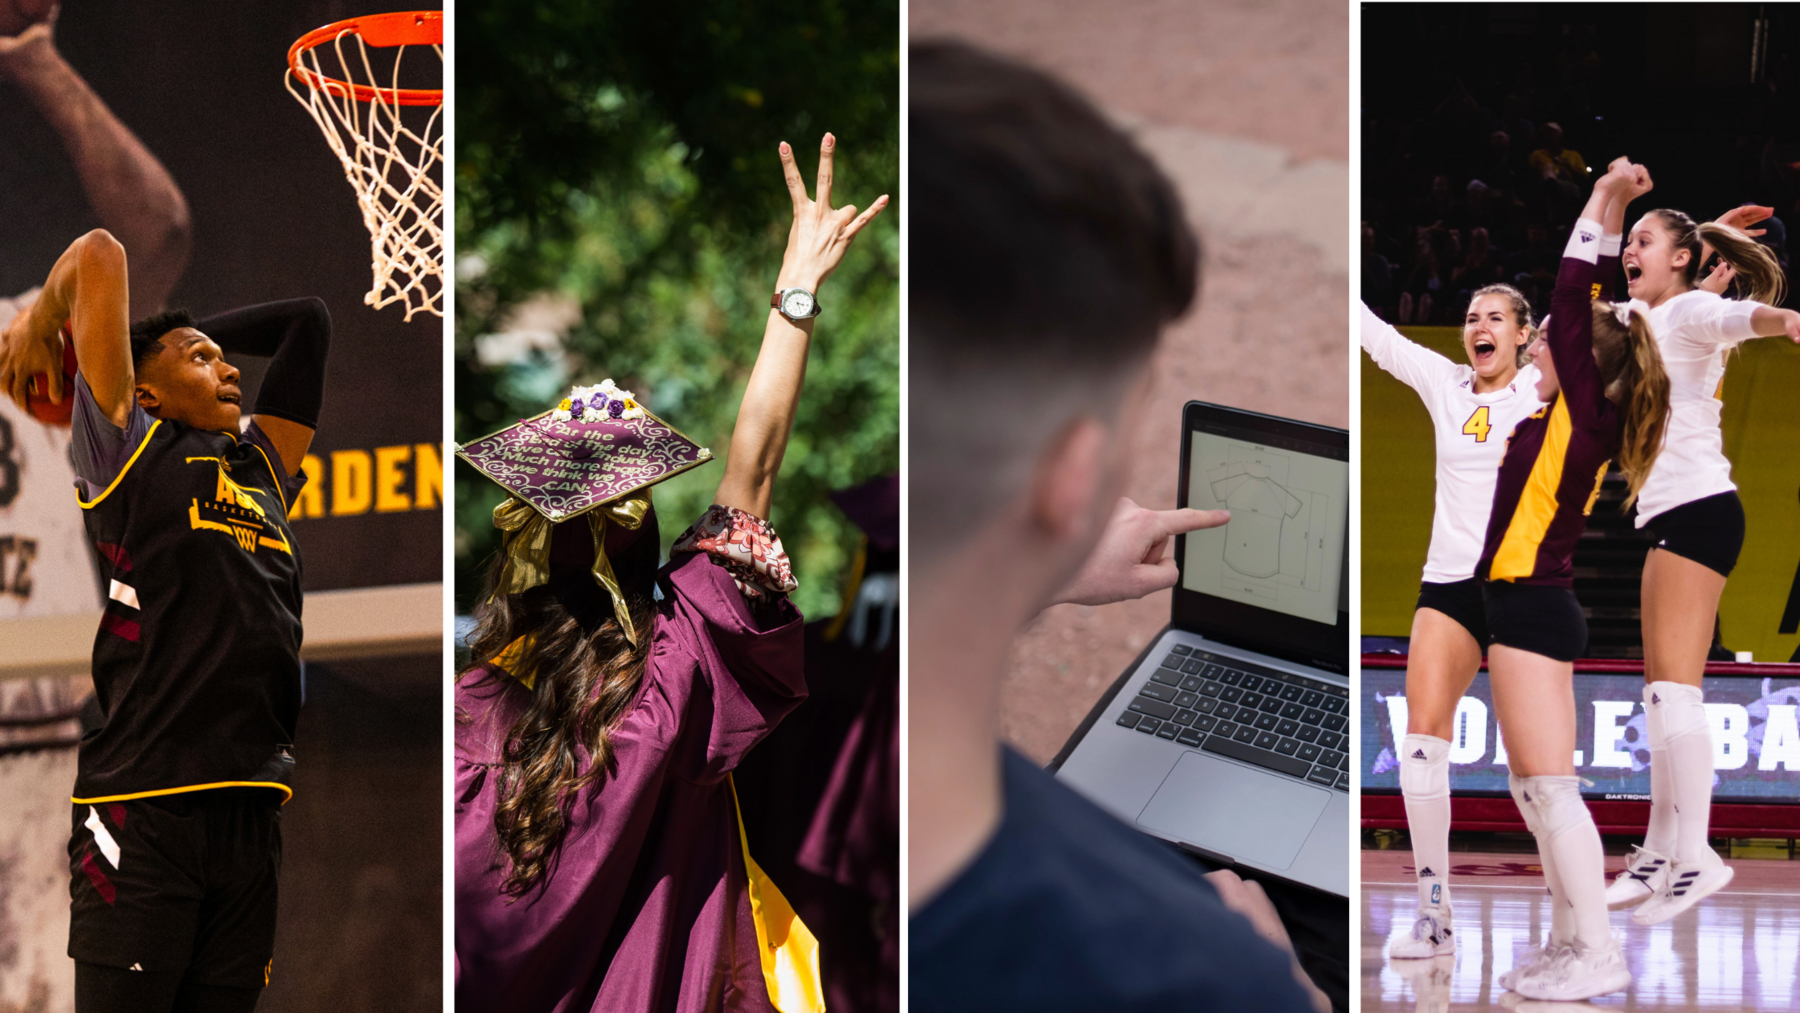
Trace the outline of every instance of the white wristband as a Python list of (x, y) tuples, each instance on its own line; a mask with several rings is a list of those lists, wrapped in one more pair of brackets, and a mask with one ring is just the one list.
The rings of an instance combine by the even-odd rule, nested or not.
[(1584, 218), (1578, 220), (1571, 232), (1563, 256), (1567, 258), (1579, 259), (1591, 264), (1597, 263), (1601, 248), (1601, 243), (1604, 233), (1600, 223)]

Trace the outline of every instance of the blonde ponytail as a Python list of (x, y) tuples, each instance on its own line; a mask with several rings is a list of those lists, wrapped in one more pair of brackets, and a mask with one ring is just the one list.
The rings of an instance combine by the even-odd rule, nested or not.
[(1672, 209), (1657, 209), (1647, 213), (1658, 218), (1670, 234), (1673, 248), (1687, 250), (1691, 255), (1683, 271), (1685, 283), (1690, 288), (1696, 286), (1705, 251), (1702, 242), (1717, 252), (1737, 273), (1751, 300), (1773, 306), (1778, 305), (1785, 294), (1785, 275), (1775, 255), (1741, 231), (1716, 222), (1698, 224), (1684, 212)]
[(1636, 310), (1630, 310), (1628, 324), (1621, 324), (1611, 303), (1593, 302), (1593, 347), (1605, 393), (1623, 412), (1623, 427), (1620, 448), (1614, 458), (1629, 483), (1625, 510), (1636, 500), (1663, 445), (1670, 413), (1670, 384), (1646, 315)]
[(1735, 270), (1750, 300), (1772, 306), (1779, 305), (1785, 293), (1785, 275), (1774, 253), (1737, 229), (1713, 221), (1697, 225), (1698, 238), (1711, 247)]

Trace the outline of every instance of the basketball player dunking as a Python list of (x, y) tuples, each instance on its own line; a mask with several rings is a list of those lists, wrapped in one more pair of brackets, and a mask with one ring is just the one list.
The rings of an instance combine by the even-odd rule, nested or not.
[[(21, 406), (34, 375), (58, 402), (72, 397), (76, 494), (88, 537), (104, 560), (109, 592), (92, 653), (99, 724), (82, 738), (73, 803), (70, 956), (76, 960), (77, 1013), (240, 1013), (253, 1009), (271, 970), (280, 854), (279, 807), (290, 795), (294, 732), (300, 703), (301, 564), (286, 517), (318, 419), (330, 326), (325, 306), (315, 298), (267, 304), (198, 321), (176, 311), (129, 324), (126, 251), (107, 231), (97, 230), (77, 239), (58, 260), (35, 303), (0, 334), (0, 388)], [(225, 351), (272, 356), (250, 423), (240, 433), (238, 371), (224, 360)], [(81, 368), (71, 391), (61, 389), (61, 331), (68, 322)]]

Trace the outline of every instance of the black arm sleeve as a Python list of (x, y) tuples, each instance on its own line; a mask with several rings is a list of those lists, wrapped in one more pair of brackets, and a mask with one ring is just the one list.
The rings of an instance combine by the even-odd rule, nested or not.
[(259, 390), (253, 412), (275, 416), (315, 429), (322, 399), (331, 328), (329, 313), (323, 301), (316, 298), (302, 298), (261, 304), (220, 313), (197, 322), (197, 328), (214, 340), (227, 355), (244, 354), (272, 358)]

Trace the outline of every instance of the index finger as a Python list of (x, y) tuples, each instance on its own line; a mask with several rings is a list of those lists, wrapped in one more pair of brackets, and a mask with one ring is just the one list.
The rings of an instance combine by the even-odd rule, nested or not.
[(784, 141), (779, 144), (779, 152), (786, 184), (795, 208), (800, 208), (807, 200), (802, 180), (790, 145)]
[(817, 202), (827, 207), (830, 206), (830, 195), (833, 178), (833, 155), (835, 147), (835, 136), (828, 131), (822, 136), (820, 158), (815, 192)]
[(1165, 535), (1178, 535), (1197, 530), (1221, 526), (1230, 521), (1230, 510), (1205, 510), (1184, 508), (1172, 510), (1156, 512), (1158, 521)]

